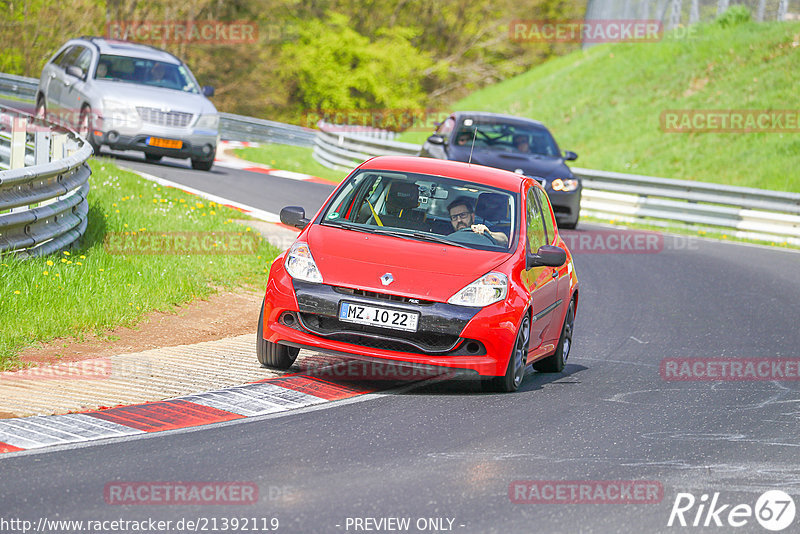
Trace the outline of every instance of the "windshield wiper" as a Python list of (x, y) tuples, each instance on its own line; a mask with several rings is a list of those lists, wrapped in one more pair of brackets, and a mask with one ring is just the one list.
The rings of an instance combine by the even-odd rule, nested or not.
[(332, 226), (350, 230), (355, 231), (366, 233), (377, 233), (375, 229), (368, 227), (345, 221), (339, 221), (325, 220), (320, 223), (321, 225)]
[(456, 242), (440, 236), (419, 232), (413, 232), (411, 235), (419, 239), (427, 241), (450, 245), (459, 247), (464, 248), (470, 248), (465, 245)]

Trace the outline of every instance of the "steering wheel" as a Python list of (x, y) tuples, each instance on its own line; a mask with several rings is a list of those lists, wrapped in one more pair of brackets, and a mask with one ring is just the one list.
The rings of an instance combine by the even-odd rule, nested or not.
[(477, 236), (483, 237), (489, 240), (491, 244), (495, 246), (499, 246), (496, 240), (491, 235), (488, 231), (481, 233), (473, 232), (470, 226), (456, 231), (456, 233), (463, 233), (468, 232)]

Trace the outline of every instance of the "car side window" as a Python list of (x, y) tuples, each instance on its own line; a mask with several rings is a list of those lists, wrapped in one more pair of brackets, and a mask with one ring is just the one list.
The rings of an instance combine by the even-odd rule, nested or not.
[(63, 68), (65, 67), (65, 61), (67, 56), (72, 50), (76, 48), (75, 45), (68, 47), (63, 50), (53, 59), (52, 64), (57, 65)]
[(527, 213), (527, 237), (530, 252), (535, 253), (542, 246), (547, 244), (547, 240), (544, 222), (540, 208), (536, 198), (536, 187), (532, 187), (528, 190), (526, 207)]
[(80, 68), (85, 74), (88, 70), (91, 62), (92, 55), (90, 50), (86, 48), (83, 48), (82, 51), (76, 60), (74, 64)]
[(66, 69), (68, 66), (75, 65), (78, 59), (81, 54), (85, 49), (83, 47), (75, 45), (77, 46), (72, 47), (61, 62), (59, 64), (62, 68)]
[(554, 219), (552, 207), (550, 203), (547, 195), (543, 190), (536, 188), (536, 190), (542, 210), (542, 216), (546, 233), (546, 240), (547, 244), (553, 244), (555, 237), (553, 222)]
[(447, 137), (452, 131), (455, 125), (455, 121), (453, 117), (448, 117), (439, 127), (436, 133), (443, 137)]

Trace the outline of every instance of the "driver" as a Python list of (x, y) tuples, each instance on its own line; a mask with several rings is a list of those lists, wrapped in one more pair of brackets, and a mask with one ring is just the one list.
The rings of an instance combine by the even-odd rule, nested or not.
[(508, 237), (502, 232), (491, 232), (485, 224), (475, 224), (475, 217), (471, 199), (461, 195), (448, 205), (448, 210), (454, 231), (469, 229), (474, 233), (488, 235), (499, 245), (504, 246), (508, 246)]

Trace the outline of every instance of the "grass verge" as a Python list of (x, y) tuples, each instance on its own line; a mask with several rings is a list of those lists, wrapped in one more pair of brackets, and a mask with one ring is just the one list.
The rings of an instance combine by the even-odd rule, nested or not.
[(312, 175), (334, 182), (339, 183), (347, 176), (346, 172), (336, 171), (323, 166), (312, 158), (313, 148), (278, 144), (263, 144), (257, 147), (250, 147), (234, 150), (234, 154), (246, 160), (263, 164), (279, 169)]
[(87, 334), (97, 334), (120, 325), (134, 326), (144, 315), (153, 310), (172, 311), (174, 307), (211, 294), (218, 288), (264, 287), (270, 261), (278, 254), (278, 250), (259, 237), (247, 239), (254, 247), (233, 247), (240, 253), (196, 254), (143, 254), (135, 248), (123, 255), (104, 245), (105, 239), (115, 236), (133, 239), (149, 233), (194, 232), (201, 239), (209, 238), (224, 246), (223, 237), (250, 235), (251, 230), (232, 221), (245, 218), (242, 213), (195, 196), (150, 182), (116, 166), (107, 159), (89, 161), (93, 171), (89, 199), (89, 225), (79, 248), (48, 257), (20, 260), (11, 254), (0, 257), (0, 370), (14, 369), (19, 365), (16, 355), (20, 350), (36, 342), (46, 342), (60, 337), (81, 338)]

